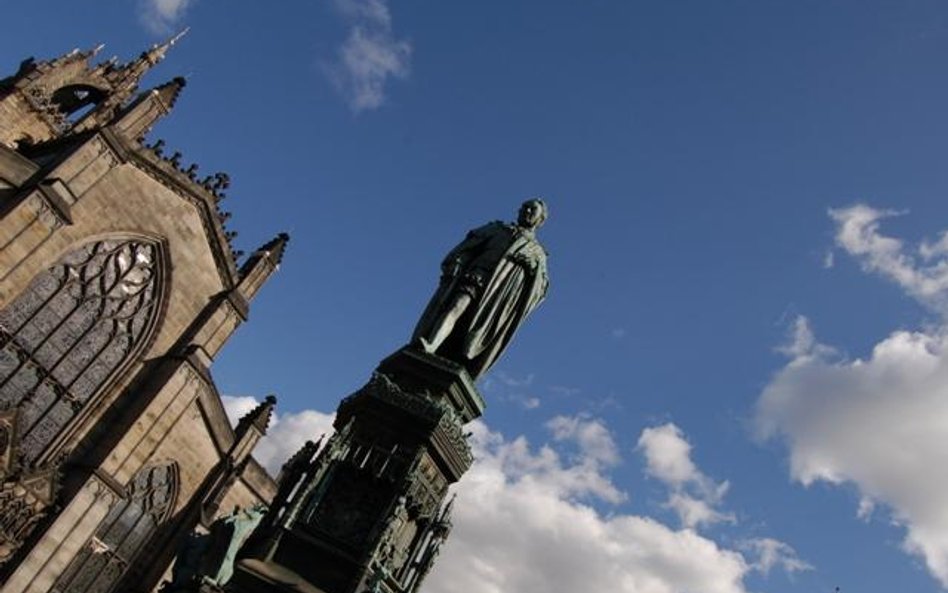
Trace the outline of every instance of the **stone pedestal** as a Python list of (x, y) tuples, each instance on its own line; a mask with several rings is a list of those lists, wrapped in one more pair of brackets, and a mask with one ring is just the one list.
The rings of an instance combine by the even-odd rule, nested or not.
[(252, 539), (228, 589), (236, 593), (263, 593), (293, 591), (332, 593), (410, 593), (416, 591), (450, 530), (450, 505), (443, 504), (450, 484), (456, 482), (474, 461), (462, 427), (482, 413), (485, 404), (466, 371), (454, 362), (405, 347), (382, 362), (366, 385), (340, 403), (335, 421), (336, 433), (318, 453), (311, 443), (285, 465), (277, 498)]

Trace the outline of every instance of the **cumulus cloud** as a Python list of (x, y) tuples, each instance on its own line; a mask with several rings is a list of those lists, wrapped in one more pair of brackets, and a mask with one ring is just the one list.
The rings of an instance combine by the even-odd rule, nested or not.
[(642, 432), (637, 445), (646, 460), (646, 473), (666, 485), (670, 491), (669, 498), (665, 505), (676, 513), (683, 526), (691, 528), (727, 521), (734, 522), (733, 515), (721, 512), (716, 508), (722, 501), (729, 487), (728, 481), (717, 483), (698, 469), (691, 458), (691, 445), (677, 426), (669, 422), (661, 426), (647, 428)]
[(613, 439), (600, 421), (588, 418), (559, 417), (547, 424), (554, 444), (574, 446), (577, 455), (565, 457), (548, 445), (532, 448), (523, 436), (509, 441), (480, 422), (471, 425), (477, 462), (459, 484), (454, 519), (455, 529), (424, 588), (431, 593), (543, 593), (574, 590), (631, 591), (638, 593), (679, 593), (686, 590), (707, 593), (747, 593), (742, 579), (752, 568), (741, 552), (724, 547), (690, 529), (673, 529), (650, 517), (595, 510), (594, 503), (612, 505), (623, 498), (604, 470), (620, 461)]
[(948, 588), (948, 519), (942, 495), (948, 488), (948, 477), (941, 470), (948, 461), (948, 367), (948, 341), (943, 330), (933, 333), (895, 331), (877, 344), (867, 358), (850, 360), (804, 354), (791, 360), (773, 379), (764, 390), (756, 406), (756, 427), (760, 437), (782, 437), (789, 445), (791, 477), (807, 485), (819, 480), (835, 484), (853, 482), (862, 493), (857, 514), (866, 519), (877, 501), (889, 505), (896, 521), (906, 527), (905, 549), (923, 557), (930, 571)]
[[(921, 558), (932, 575), (948, 589), (948, 516), (942, 495), (948, 490), (948, 477), (942, 469), (948, 465), (948, 329), (945, 325), (918, 331), (895, 330), (876, 344), (867, 356), (851, 359), (818, 342), (806, 318), (800, 316), (795, 323), (789, 347), (783, 350), (790, 360), (765, 387), (755, 406), (755, 427), (759, 437), (784, 439), (789, 449), (791, 477), (805, 485), (820, 481), (832, 484), (852, 483), (860, 491), (856, 516), (866, 521), (881, 504), (905, 531), (903, 550)], [(944, 314), (948, 290), (948, 244), (943, 233), (937, 241), (910, 248), (902, 241), (880, 233), (880, 221), (894, 213), (860, 205), (829, 212), (837, 225), (836, 244), (858, 260), (866, 271), (881, 275), (899, 284), (906, 294)]]
[(390, 10), (385, 0), (335, 0), (334, 4), (350, 25), (348, 36), (339, 49), (335, 60), (326, 65), (325, 69), (334, 85), (344, 97), (354, 112), (377, 109), (385, 102), (386, 85), (390, 79), (405, 79), (409, 74), (412, 48), (409, 42), (394, 35)]
[(580, 458), (592, 464), (608, 467), (617, 464), (620, 460), (617, 446), (610, 432), (602, 422), (582, 415), (570, 417), (561, 415), (554, 418), (547, 423), (547, 427), (551, 432), (554, 440), (561, 442), (574, 442), (580, 450)]
[[(510, 440), (478, 421), (467, 426), (477, 461), (455, 488), (458, 497), (453, 516), (454, 529), (423, 589), (431, 593), (544, 593), (577, 590), (633, 591), (637, 593), (680, 593), (685, 590), (706, 593), (748, 593), (743, 580), (752, 571), (766, 572), (775, 566), (793, 571), (795, 552), (773, 539), (773, 545), (746, 543), (732, 549), (689, 529), (674, 529), (651, 517), (619, 513), (616, 506), (627, 497), (612, 481), (609, 472), (621, 463), (619, 448), (603, 421), (585, 416), (558, 416), (546, 423), (550, 441), (534, 448), (523, 435)], [(274, 415), (267, 433), (254, 454), (274, 475), (285, 459), (309, 439), (331, 430), (332, 415), (310, 410), (297, 413)], [(253, 397), (223, 397), (232, 424), (260, 403)], [(684, 481), (704, 474), (692, 466)]]
[[(266, 434), (254, 450), (253, 455), (268, 471), (273, 476), (277, 475), (283, 463), (308, 440), (315, 440), (324, 434), (331, 434), (333, 430), (332, 425), (334, 414), (327, 414), (312, 410), (305, 410), (297, 413), (284, 413), (274, 412)], [(260, 403), (256, 398), (247, 396), (236, 397), (224, 395), (222, 399), (229, 419), (234, 426), (242, 415), (244, 415)]]
[(173, 28), (178, 25), (186, 12), (193, 2), (189, 0), (139, 0), (139, 18), (144, 26), (153, 33), (162, 35), (172, 32)]

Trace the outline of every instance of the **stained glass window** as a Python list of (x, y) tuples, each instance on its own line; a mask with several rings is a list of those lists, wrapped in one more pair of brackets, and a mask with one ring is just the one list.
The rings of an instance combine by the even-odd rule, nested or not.
[(89, 539), (56, 582), (50, 593), (110, 593), (116, 589), (120, 580), (132, 564), (139, 552), (173, 510), (177, 489), (177, 466), (173, 463), (142, 469), (129, 485), (125, 496), (113, 505), (93, 536)]
[(0, 408), (19, 406), (19, 449), (25, 461), (32, 462), (40, 456), (82, 408), (122, 366), (142, 343), (157, 314), (160, 270), (157, 245), (127, 238), (90, 243), (69, 254), (54, 267), (39, 275), (22, 295), (0, 312)]

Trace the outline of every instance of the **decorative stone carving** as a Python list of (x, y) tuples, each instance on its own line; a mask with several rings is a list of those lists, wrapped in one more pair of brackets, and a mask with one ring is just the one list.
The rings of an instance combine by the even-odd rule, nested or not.
[(412, 566), (414, 571), (409, 577), (407, 591), (417, 591), (433, 566), (442, 546), (451, 532), (452, 527), (451, 516), (454, 500), (453, 496), (444, 507), (437, 520), (431, 524), (426, 535), (420, 543), (424, 544), (415, 552), (416, 559)]
[(60, 486), (59, 459), (44, 467), (15, 474), (3, 480), (0, 484), (0, 566), (10, 559), (30, 535), (35, 527), (46, 515), (52, 506), (58, 494)]
[(442, 405), (430, 398), (404, 390), (389, 377), (384, 374), (375, 371), (365, 387), (351, 396), (343, 400), (341, 406), (351, 402), (364, 393), (385, 401), (416, 415), (436, 422), (442, 415), (446, 413), (447, 407)]

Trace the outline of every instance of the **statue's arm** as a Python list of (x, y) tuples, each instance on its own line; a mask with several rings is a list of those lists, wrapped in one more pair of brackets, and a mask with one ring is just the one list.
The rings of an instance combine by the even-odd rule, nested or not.
[(441, 267), (442, 271), (445, 275), (452, 276), (456, 275), (469, 259), (471, 254), (490, 237), (491, 233), (495, 231), (497, 225), (501, 223), (495, 221), (478, 228), (471, 230), (464, 239), (447, 254), (442, 262)]

